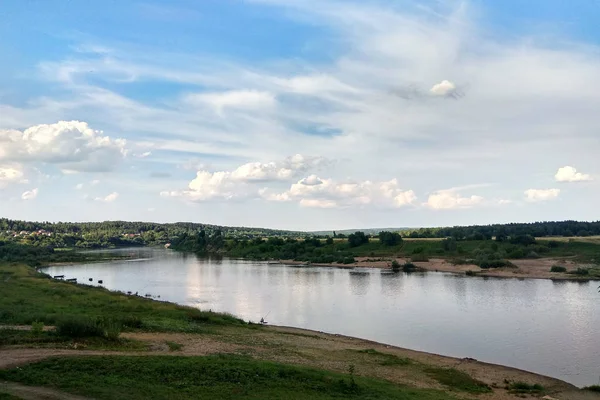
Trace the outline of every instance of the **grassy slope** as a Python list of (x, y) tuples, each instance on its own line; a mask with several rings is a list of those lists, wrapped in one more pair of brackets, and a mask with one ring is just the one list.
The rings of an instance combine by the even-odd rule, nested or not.
[(128, 296), (101, 288), (84, 286), (51, 279), (27, 266), (0, 264), (0, 324), (30, 324), (37, 320), (51, 325), (66, 316), (107, 317), (123, 322), (134, 321), (138, 327), (147, 330), (170, 331), (198, 331), (209, 325), (229, 324), (243, 324), (243, 321), (229, 315), (207, 312), (166, 302), (158, 302), (135, 296)]
[(172, 357), (168, 356), (63, 358), (51, 359), (17, 369), (0, 372), (0, 379), (16, 381), (31, 385), (50, 386), (66, 391), (101, 399), (173, 399), (195, 399), (199, 398), (222, 399), (332, 399), (336, 398), (357, 399), (407, 399), (439, 400), (455, 398), (441, 391), (416, 389), (392, 384), (384, 381), (335, 373), (303, 367), (290, 366), (231, 355), (201, 357)]
[[(88, 395), (99, 398), (148, 398), (149, 393), (154, 398), (242, 398), (268, 399), (288, 397), (292, 399), (366, 398), (379, 399), (449, 399), (453, 397), (442, 391), (419, 389), (396, 385), (379, 379), (373, 379), (302, 367), (285, 365), (234, 356), (189, 357), (185, 358), (147, 355), (143, 357), (58, 358), (7, 371), (0, 371), (0, 379), (15, 381), (30, 385), (53, 386), (66, 391)], [(211, 337), (221, 337), (220, 330), (226, 329), (247, 342), (255, 330), (231, 316), (212, 313), (203, 313), (195, 309), (128, 296), (98, 288), (76, 285), (50, 279), (29, 267), (14, 265), (0, 265), (0, 324), (26, 324), (38, 319), (51, 324), (64, 316), (110, 316), (116, 319), (129, 319), (133, 316), (141, 321), (138, 331), (212, 332)], [(64, 347), (64, 340), (51, 332), (29, 332), (5, 330), (0, 332), (0, 352), (2, 346), (18, 345), (30, 347)], [(147, 346), (134, 341), (106, 342), (92, 337), (87, 348), (131, 350), (148, 350)], [(415, 368), (414, 364), (407, 365), (404, 359), (381, 355), (384, 366)], [(277, 354), (285, 353), (285, 348), (277, 348)]]

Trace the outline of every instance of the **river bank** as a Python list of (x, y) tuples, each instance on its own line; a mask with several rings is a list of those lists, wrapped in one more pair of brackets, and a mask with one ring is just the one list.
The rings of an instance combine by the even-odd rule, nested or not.
[[(516, 259), (508, 261), (516, 267), (508, 268), (493, 268), (485, 269), (473, 264), (464, 264), (456, 265), (443, 258), (431, 258), (425, 262), (412, 262), (417, 267), (426, 271), (445, 272), (463, 275), (468, 273), (472, 276), (504, 278), (571, 280), (581, 281), (600, 280), (600, 277), (583, 276), (565, 273), (549, 272), (553, 265), (563, 265), (569, 271), (590, 266), (586, 264), (580, 264), (568, 259), (560, 258)], [(386, 269), (391, 270), (391, 263), (393, 259), (401, 265), (411, 261), (410, 258), (401, 258), (379, 259), (371, 257), (356, 257), (356, 262), (347, 264), (329, 263), (309, 263), (292, 260), (279, 260), (270, 262), (286, 265), (299, 266), (330, 267), (345, 269), (363, 268)]]
[[(572, 385), (557, 379), (505, 366), (485, 363), (469, 358), (461, 359), (407, 349), (352, 337), (297, 328), (278, 326), (264, 326), (253, 329), (225, 326), (213, 328), (209, 334), (166, 332), (128, 332), (120, 334), (125, 339), (144, 343), (146, 351), (128, 352), (87, 350), (83, 344), (76, 350), (61, 348), (25, 348), (21, 346), (10, 346), (0, 347), (0, 370), (25, 366), (52, 357), (90, 357), (109, 356), (114, 357), (137, 356), (142, 364), (145, 356), (173, 356), (196, 357), (217, 354), (235, 354), (250, 356), (254, 359), (304, 367), (316, 368), (339, 373), (347, 373), (349, 365), (353, 365), (356, 376), (378, 379), (423, 390), (438, 390), (456, 394), (463, 398), (473, 398), (474, 392), (447, 382), (441, 374), (451, 374), (481, 388), (478, 397), (492, 400), (513, 399), (523, 396), (513, 390), (516, 383), (543, 388), (534, 395), (550, 398), (576, 400), (599, 399), (600, 395), (580, 390)], [(172, 350), (173, 343), (177, 344), (177, 351)]]

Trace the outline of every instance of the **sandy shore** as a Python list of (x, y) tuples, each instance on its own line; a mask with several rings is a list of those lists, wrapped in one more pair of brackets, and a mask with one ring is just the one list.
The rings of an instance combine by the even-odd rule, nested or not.
[[(511, 278), (546, 279), (559, 280), (590, 280), (589, 278), (563, 273), (554, 273), (550, 272), (551, 267), (558, 264), (565, 267), (569, 270), (575, 269), (581, 266), (571, 260), (562, 258), (550, 258), (528, 259), (508, 260), (518, 268), (507, 268), (483, 269), (476, 265), (472, 264), (455, 265), (444, 259), (438, 258), (432, 258), (425, 262), (412, 262), (418, 267), (426, 271), (445, 272), (464, 275), (468, 271), (474, 272), (475, 276), (486, 277)], [(364, 268), (391, 269), (392, 258), (388, 259), (379, 259), (371, 257), (355, 257), (356, 262), (349, 264), (325, 263), (314, 263), (310, 264), (301, 261), (287, 260), (279, 260), (275, 262), (286, 265), (343, 268), (343, 269)], [(395, 258), (401, 265), (411, 260), (406, 258)]]

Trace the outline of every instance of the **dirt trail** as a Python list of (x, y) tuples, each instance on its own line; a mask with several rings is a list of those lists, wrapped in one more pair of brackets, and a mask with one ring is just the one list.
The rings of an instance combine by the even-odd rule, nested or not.
[(26, 386), (18, 384), (6, 382), (0, 382), (0, 394), (5, 393), (26, 400), (88, 400), (88, 398), (74, 395), (52, 389), (41, 387)]

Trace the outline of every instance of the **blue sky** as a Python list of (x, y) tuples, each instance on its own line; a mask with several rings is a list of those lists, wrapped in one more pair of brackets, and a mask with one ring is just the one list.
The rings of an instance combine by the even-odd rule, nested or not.
[(301, 0), (113, 1), (5, 0), (0, 11), (0, 149), (0, 214), (7, 217), (40, 220), (104, 220), (191, 221), (307, 230), (386, 226), (425, 226), (564, 219), (599, 219), (593, 199), (600, 198), (599, 130), (597, 120), (600, 94), (595, 85), (600, 73), (600, 5), (596, 0), (466, 1), (349, 1)]

